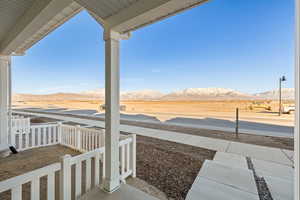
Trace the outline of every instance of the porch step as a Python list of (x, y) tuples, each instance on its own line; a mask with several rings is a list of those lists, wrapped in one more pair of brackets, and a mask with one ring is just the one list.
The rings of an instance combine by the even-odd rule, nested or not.
[(186, 200), (222, 200), (253, 200), (259, 200), (258, 194), (254, 194), (243, 191), (238, 189), (231, 186), (216, 182), (212, 180), (206, 178), (202, 178), (198, 180), (198, 182), (193, 184), (192, 188), (189, 191), (187, 195)]
[[(259, 196), (254, 176), (254, 172), (248, 168), (247, 158), (243, 156), (231, 153), (217, 152), (213, 161), (206, 160), (187, 195), (186, 200), (196, 200), (200, 199), (207, 200), (214, 200), (218, 199), (231, 200), (259, 200)], [(293, 189), (294, 169), (289, 166), (262, 160), (255, 159), (251, 159), (253, 166), (258, 177), (263, 177), (272, 196), (273, 200), (293, 200)]]
[(266, 161), (254, 159), (252, 159), (252, 161), (258, 175), (263, 177), (268, 176), (276, 177), (287, 180), (288, 181), (293, 181), (294, 177), (294, 168), (288, 166), (275, 163)]
[(289, 180), (283, 179), (277, 177), (271, 176), (264, 176), (264, 178), (266, 182), (273, 199), (274, 200), (294, 200), (294, 184), (293, 180)]
[[(292, 167), (268, 161), (261, 160), (255, 159), (251, 159), (255, 169), (258, 176), (270, 176), (277, 177), (283, 179), (289, 180), (293, 180), (294, 176), (294, 170)], [(248, 169), (248, 165), (247, 162), (246, 157), (240, 155), (229, 153), (221, 152), (217, 152), (214, 158), (214, 161), (216, 161), (220, 162), (225, 165), (236, 167), (240, 167), (244, 169)]]
[(193, 184), (191, 189), (188, 194), (186, 199), (189, 200), (203, 199), (212, 200), (220, 199), (229, 200), (238, 200), (242, 199), (249, 200), (259, 200), (253, 173), (251, 170), (234, 167), (222, 164), (221, 162), (215, 161), (206, 160)]
[(243, 156), (236, 154), (221, 152), (216, 152), (216, 153), (213, 160), (216, 161), (217, 161), (225, 165), (246, 169), (248, 169), (248, 166), (246, 158)]

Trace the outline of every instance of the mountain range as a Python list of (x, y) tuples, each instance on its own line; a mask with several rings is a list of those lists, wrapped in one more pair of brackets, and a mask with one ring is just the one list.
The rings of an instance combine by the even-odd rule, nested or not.
[[(232, 89), (220, 88), (190, 88), (182, 90), (167, 93), (163, 93), (159, 91), (153, 90), (147, 90), (133, 91), (121, 92), (121, 99), (124, 100), (228, 100), (267, 99), (273, 100), (274, 99), (278, 99), (279, 94), (278, 90), (267, 91), (262, 93), (250, 94), (240, 92)], [(13, 101), (21, 101), (44, 100), (93, 100), (104, 99), (105, 95), (105, 89), (97, 89), (95, 90), (85, 91), (78, 93), (58, 93), (41, 95), (27, 94), (13, 94)], [(294, 88), (282, 88), (282, 99), (294, 99)]]

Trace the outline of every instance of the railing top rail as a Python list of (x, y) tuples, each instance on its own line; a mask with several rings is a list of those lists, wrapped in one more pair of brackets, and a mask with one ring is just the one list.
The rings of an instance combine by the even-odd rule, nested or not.
[(69, 128), (76, 128), (76, 126), (64, 124), (62, 124), (62, 127)]
[(45, 167), (31, 171), (27, 173), (14, 177), (11, 178), (0, 182), (0, 193), (9, 190), (17, 185), (21, 185), (30, 181), (34, 178), (39, 177), (39, 178), (44, 176), (52, 172), (60, 171), (61, 167), (60, 163), (55, 163)]
[(78, 127), (70, 125), (62, 124), (62, 127), (75, 129), (76, 128), (80, 129), (78, 130), (83, 130), (91, 132), (104, 132), (104, 131), (102, 128), (101, 130), (88, 128), (84, 127), (79, 127), (81, 126)]
[(44, 124), (42, 125), (31, 125), (30, 128), (41, 128), (54, 127), (58, 126), (58, 124)]
[(95, 154), (100, 153), (100, 154), (105, 153), (105, 148), (103, 147), (96, 149), (92, 151), (87, 152), (83, 154), (78, 155), (73, 157), (71, 157), (71, 161), (70, 162), (71, 164), (75, 164), (76, 162), (80, 162), (85, 160), (88, 159), (89, 159), (95, 156)]
[(119, 142), (119, 146), (122, 146), (126, 144), (131, 143), (133, 139), (131, 138), (133, 137), (129, 137), (120, 141)]
[(104, 130), (102, 129), (94, 129), (82, 127), (77, 127), (81, 130), (84, 130), (92, 132), (104, 132)]

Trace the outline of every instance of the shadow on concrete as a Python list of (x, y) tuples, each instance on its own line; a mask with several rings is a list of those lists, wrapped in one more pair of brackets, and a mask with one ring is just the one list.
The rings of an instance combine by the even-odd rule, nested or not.
[[(167, 124), (179, 124), (199, 126), (210, 126), (230, 128), (235, 128), (236, 124), (235, 125), (235, 121), (221, 119), (211, 118), (205, 118), (201, 119), (189, 118), (176, 117), (165, 122)], [(239, 128), (242, 129), (254, 130), (263, 131), (267, 131), (278, 132), (282, 133), (293, 134), (294, 128), (295, 127), (289, 126), (285, 126), (269, 124), (256, 122), (252, 122), (240, 120), (239, 123)]]
[[(133, 114), (135, 115), (121, 113), (120, 116), (121, 119), (124, 120), (142, 121), (151, 122), (160, 123), (160, 120), (155, 117), (142, 114)], [(94, 115), (94, 116), (102, 118), (105, 118), (105, 114), (103, 113), (98, 113)]]
[(97, 113), (97, 110), (89, 109), (79, 109), (75, 110), (69, 110), (61, 111), (60, 113), (66, 114), (81, 115), (93, 115)]

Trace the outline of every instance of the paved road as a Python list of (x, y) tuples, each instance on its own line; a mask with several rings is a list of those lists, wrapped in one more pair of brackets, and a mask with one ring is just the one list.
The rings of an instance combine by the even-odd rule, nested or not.
[[(178, 117), (162, 122), (155, 117), (147, 115), (141, 114), (133, 114), (135, 115), (127, 114), (121, 114), (121, 119), (125, 120), (140, 121), (154, 123), (177, 125), (189, 127), (199, 128), (213, 130), (217, 130), (231, 132), (235, 132), (235, 122), (231, 120), (213, 118), (211, 117), (199, 119), (193, 118)], [(294, 127), (288, 126), (269, 124), (257, 122), (243, 121), (242, 119), (239, 123), (239, 132), (244, 133), (260, 135), (272, 136), (285, 137), (294, 137)], [(98, 117), (104, 119), (104, 113), (99, 113), (95, 110), (80, 109), (76, 110), (71, 110), (63, 108), (44, 109), (36, 108), (29, 108), (25, 110), (32, 111), (45, 112), (50, 113), (69, 114), (81, 116), (91, 116)]]

